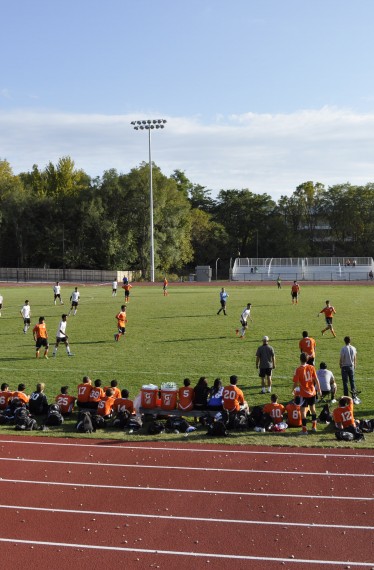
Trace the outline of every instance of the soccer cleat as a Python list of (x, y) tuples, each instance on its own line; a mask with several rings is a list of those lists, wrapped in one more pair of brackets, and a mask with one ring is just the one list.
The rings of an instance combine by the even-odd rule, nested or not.
[(313, 433), (317, 433), (317, 429), (315, 428), (311, 428), (311, 432)]
[(117, 343), (118, 341), (118, 335), (116, 334), (114, 334), (114, 339)]
[(238, 336), (239, 332), (238, 328), (237, 330), (236, 328), (236, 336)]
[(321, 331), (322, 335), (323, 337), (325, 333), (325, 331), (324, 330)]
[(308, 435), (308, 431), (303, 431), (299, 432), (299, 435), (306, 436)]
[(44, 355), (44, 359), (48, 359), (50, 358), (46, 355)]
[(336, 403), (337, 400), (336, 399), (332, 399), (331, 402), (331, 404)]
[(68, 353), (68, 357), (72, 357), (75, 355), (72, 353)]
[(356, 406), (357, 405), (361, 404), (361, 401), (357, 396), (353, 398), (353, 402)]
[(268, 388), (267, 392), (270, 393), (271, 393), (271, 388)]

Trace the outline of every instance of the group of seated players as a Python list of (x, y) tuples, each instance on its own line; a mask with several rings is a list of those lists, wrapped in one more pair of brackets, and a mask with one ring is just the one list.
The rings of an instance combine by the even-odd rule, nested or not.
[[(136, 415), (134, 401), (129, 398), (129, 393), (127, 389), (119, 390), (117, 380), (112, 380), (108, 386), (102, 387), (102, 382), (99, 378), (93, 382), (88, 376), (84, 376), (81, 383), (77, 387), (77, 396), (73, 396), (68, 393), (68, 386), (63, 386), (54, 400), (63, 416), (68, 416), (75, 410), (89, 409), (106, 419), (110, 419), (126, 411), (130, 414)], [(191, 387), (191, 382), (188, 378), (184, 379), (182, 387), (178, 390), (176, 406), (178, 410), (187, 412), (193, 410), (225, 411), (229, 413), (249, 413), (249, 408), (242, 391), (237, 387), (238, 377), (232, 374), (229, 384), (225, 386), (219, 378), (215, 380), (213, 385), (210, 389), (206, 377), (201, 377), (195, 387)], [(13, 399), (17, 398), (29, 409), (30, 413), (37, 416), (47, 414), (49, 404), (44, 391), (45, 387), (44, 383), (38, 383), (34, 392), (29, 397), (25, 392), (26, 387), (22, 383), (18, 385), (17, 390), (11, 391), (7, 383), (2, 383), (0, 393), (0, 411), (5, 410)], [(301, 400), (296, 391), (293, 400), (285, 405), (279, 403), (277, 394), (271, 394), (269, 403), (265, 404), (262, 411), (270, 416), (271, 420), (274, 425), (286, 422), (289, 427), (302, 427)], [(333, 416), (336, 427), (343, 429), (356, 426), (353, 412), (353, 400), (346, 395), (339, 400), (338, 407), (333, 411)], [(162, 407), (160, 391), (155, 406)], [(171, 409), (168, 413), (173, 414)]]

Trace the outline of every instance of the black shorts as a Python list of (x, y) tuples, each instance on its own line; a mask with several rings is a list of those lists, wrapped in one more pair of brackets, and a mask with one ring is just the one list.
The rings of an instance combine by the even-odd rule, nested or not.
[(23, 320), (25, 325), (28, 324), (26, 325), (30, 325), (30, 318), (24, 318)]
[(72, 307), (77, 307), (78, 305), (78, 301), (72, 301)]
[(325, 320), (327, 325), (332, 325), (332, 317), (326, 317)]
[(61, 295), (59, 294), (54, 294), (54, 299), (55, 301), (58, 297), (61, 301)]
[(292, 299), (293, 298), (297, 298), (298, 297), (298, 293), (296, 292), (291, 292)]
[(56, 344), (57, 346), (61, 343), (67, 344), (68, 343), (68, 339), (65, 337), (56, 337)]
[(313, 397), (303, 398), (303, 402), (301, 403), (301, 407), (306, 408), (306, 407), (315, 405), (316, 400), (316, 396), (311, 396)]
[(248, 322), (246, 321), (240, 320), (240, 322), (243, 328), (247, 328), (248, 326)]
[(322, 396), (326, 396), (331, 395), (332, 391), (333, 390), (322, 390)]
[(259, 377), (261, 378), (265, 378), (266, 376), (271, 377), (272, 373), (272, 368), (260, 368), (259, 371)]
[(47, 348), (45, 349), (49, 348), (49, 346), (48, 339), (39, 337), (36, 341), (36, 349), (40, 349), (42, 347)]
[(122, 334), (125, 334), (125, 329), (126, 331), (125, 327), (118, 327), (118, 332)]

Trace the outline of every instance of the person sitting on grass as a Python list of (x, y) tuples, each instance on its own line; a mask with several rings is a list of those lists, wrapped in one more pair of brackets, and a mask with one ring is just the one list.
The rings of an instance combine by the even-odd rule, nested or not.
[(9, 390), (9, 386), (6, 382), (1, 384), (0, 399), (0, 410), (4, 410), (8, 407), (8, 403), (13, 397), (13, 392)]
[(90, 405), (89, 407), (95, 410), (97, 409), (99, 401), (105, 396), (105, 392), (101, 386), (102, 382), (99, 378), (94, 381), (94, 386), (91, 387), (91, 389), (88, 401)]
[(285, 407), (282, 404), (278, 403), (278, 396), (275, 394), (271, 394), (271, 402), (267, 404), (263, 407), (263, 412), (270, 415), (274, 424), (277, 424), (283, 422), (283, 415), (285, 411)]
[(302, 425), (301, 409), (300, 408), (301, 401), (301, 397), (296, 395), (293, 401), (287, 404), (285, 408), (287, 415), (287, 422), (290, 427), (301, 427)]
[(68, 394), (68, 386), (62, 386), (60, 390), (60, 394), (56, 396), (55, 401), (58, 406), (59, 406), (61, 414), (64, 416), (70, 415), (74, 408), (75, 400), (76, 402), (76, 397), (72, 396)]
[(48, 409), (48, 403), (46, 395), (44, 394), (45, 384), (43, 383), (38, 383), (36, 386), (36, 390), (30, 395), (29, 404), (29, 411), (34, 415), (42, 415), (47, 413)]
[(110, 382), (110, 386), (105, 386), (104, 388), (104, 392), (106, 392), (110, 387), (113, 391), (113, 397), (116, 398), (120, 398), (121, 396), (121, 391), (118, 386), (118, 381), (114, 379)]
[(18, 398), (23, 404), (28, 405), (28, 404), (30, 398), (25, 392), (26, 387), (24, 383), (20, 383), (18, 386), (17, 390), (13, 392), (13, 399)]
[(92, 381), (88, 376), (84, 376), (82, 382), (77, 386), (78, 391), (77, 404), (78, 408), (90, 408), (90, 404), (89, 400), (90, 394), (92, 387)]
[(113, 390), (110, 388), (108, 388), (105, 393), (105, 395), (99, 402), (97, 408), (97, 413), (105, 419), (110, 419), (112, 416), (115, 399), (113, 396)]

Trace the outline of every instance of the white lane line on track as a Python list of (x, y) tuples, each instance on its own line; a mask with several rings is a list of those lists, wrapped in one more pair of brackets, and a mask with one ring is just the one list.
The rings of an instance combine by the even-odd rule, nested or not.
[(45, 546), (62, 547), (89, 550), (99, 550), (115, 552), (129, 552), (143, 554), (156, 554), (163, 555), (188, 556), (196, 558), (212, 558), (219, 559), (242, 560), (281, 562), (301, 564), (334, 565), (339, 567), (344, 564), (351, 566), (368, 567), (373, 567), (374, 563), (346, 561), (342, 560), (328, 560), (288, 558), (281, 558), (261, 557), (240, 555), (197, 552), (189, 552), (151, 549), (140, 549), (99, 545), (73, 544), (57, 542), (35, 541), (13, 538), (0, 538), (0, 542), (16, 544), (24, 544), (36, 546)]
[[(246, 492), (227, 490), (229, 491), (219, 490), (191, 489), (151, 487), (115, 485), (116, 490), (147, 491), (151, 491), (175, 493), (187, 493), (215, 495), (244, 496), (279, 498), (294, 498), (327, 500), (358, 501), (374, 501), (373, 497), (332, 496), (316, 495), (310, 495), (275, 493)], [(30, 480), (8, 479), (0, 478), (0, 485), (3, 483), (29, 484), (34, 485), (59, 486), (86, 488), (93, 488), (98, 489), (98, 484), (72, 483), (64, 482), (42, 481)]]
[(189, 471), (209, 472), (220, 473), (260, 474), (279, 475), (320, 476), (372, 478), (374, 474), (339, 473), (326, 471), (322, 472), (298, 471), (299, 470), (287, 471), (273, 470), (270, 465), (269, 470), (249, 469), (236, 469), (220, 468), (202, 467), (180, 466), (156, 465), (134, 464), (115, 464), (111, 463), (67, 461), (57, 460), (34, 459), (14, 458), (0, 458), (0, 462), (3, 461), (23, 463), (57, 464), (68, 465), (74, 465), (94, 467), (103, 467), (145, 469), (173, 470), (178, 471), (183, 470), (184, 472)]
[(79, 443), (75, 443), (73, 438), (69, 443), (55, 442), (33, 441), (25, 441), (19, 438), (12, 440), (2, 440), (0, 437), (0, 445), (4, 443), (28, 445), (51, 446), (77, 448), (81, 447), (86, 448), (103, 449), (107, 448), (112, 449), (158, 451), (204, 453), (228, 454), (249, 455), (278, 455), (282, 456), (287, 455), (305, 457), (303, 456), (319, 457), (323, 456), (324, 459), (345, 458), (363, 458), (374, 459), (374, 454), (348, 454), (341, 453), (329, 454), (329, 449), (324, 449), (320, 452), (313, 453), (309, 452), (305, 452), (305, 448), (301, 451), (273, 451), (274, 448), (270, 447), (266, 451), (248, 450), (232, 450), (228, 448), (224, 450), (222, 446), (215, 449), (206, 449), (202, 446), (201, 449), (186, 447), (159, 447), (136, 445), (129, 445), (119, 440), (113, 440), (113, 444), (98, 444), (95, 439), (90, 443), (85, 444)]
[(266, 521), (252, 520), (193, 517), (166, 515), (156, 515), (150, 514), (128, 513), (105, 512), (100, 511), (67, 509), (35, 507), (11, 505), (0, 505), (0, 509), (7, 509), (55, 513), (88, 515), (107, 516), (130, 518), (156, 519), (169, 520), (175, 520), (191, 522), (204, 522), (250, 525), (293, 527), (322, 528), (335, 529), (367, 530), (371, 531), (374, 530), (374, 526), (341, 525), (331, 524), (307, 523), (302, 523), (282, 521)]

